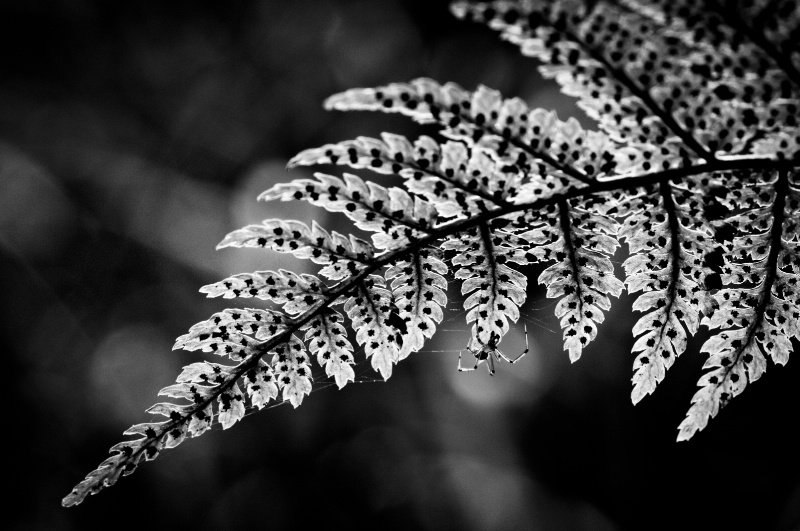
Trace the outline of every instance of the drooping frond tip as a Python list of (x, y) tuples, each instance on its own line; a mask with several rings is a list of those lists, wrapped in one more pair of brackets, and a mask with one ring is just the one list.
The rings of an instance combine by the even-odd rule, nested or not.
[[(323, 173), (274, 186), (259, 196), (264, 201), (302, 201), (347, 218), (370, 239), (326, 230), (324, 216), (309, 224), (272, 218), (231, 232), (218, 246), (266, 248), (311, 261), (315, 274), (264, 269), (236, 274), (200, 289), (210, 297), (260, 299), (263, 309), (227, 309), (194, 326), (174, 346), (224, 360), (192, 363), (160, 394), (170, 399), (147, 410), (165, 419), (133, 425), (108, 458), (62, 501), (72, 506), (135, 470), (139, 464), (217, 425), (229, 429), (250, 410), (285, 401), (297, 408), (312, 390), (314, 363), (341, 388), (355, 380), (354, 364), (365, 361), (386, 380), (400, 361), (423, 348), (445, 317), (448, 289), (460, 292), (471, 335), (465, 347), (480, 361), (508, 358), (496, 354), (500, 341), (525, 310), (528, 280), (523, 268), (533, 264), (555, 307), (570, 360), (577, 361), (598, 337), (599, 327), (624, 287), (637, 296), (632, 308), (643, 313), (634, 326), (633, 403), (653, 392), (702, 325), (713, 331), (701, 350), (709, 356), (687, 416), (679, 429), (679, 441), (692, 437), (734, 397), (763, 374), (769, 361), (785, 365), (800, 333), (800, 123), (800, 52), (797, 48), (800, 8), (792, 1), (731, 3), (676, 1), (503, 0), (483, 3), (454, 2), (452, 9), (458, 17), (484, 23), (540, 62), (541, 73), (557, 82), (597, 124), (598, 131), (586, 131), (578, 123), (481, 85), (472, 92), (452, 83), (440, 84), (428, 78), (342, 92), (325, 101), (326, 109), (399, 113), (438, 129), (438, 134), (411, 138), (384, 132), (379, 139), (360, 137), (305, 150), (290, 160), (288, 166), (340, 166), (403, 178), (403, 187), (389, 187), (350, 173)], [(621, 241), (627, 244), (628, 257), (619, 257)], [(622, 263), (620, 280), (614, 262)]]

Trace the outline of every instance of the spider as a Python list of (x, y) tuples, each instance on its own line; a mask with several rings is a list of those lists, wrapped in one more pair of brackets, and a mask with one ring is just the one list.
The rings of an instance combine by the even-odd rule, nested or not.
[[(526, 346), (525, 350), (518, 356), (514, 359), (510, 358), (498, 349), (498, 341), (501, 337), (493, 332), (488, 343), (481, 346), (479, 350), (469, 349), (471, 348), (461, 350), (459, 354), (458, 371), (471, 371), (476, 370), (481, 363), (486, 361), (489, 374), (492, 376), (495, 374), (494, 361), (495, 357), (499, 361), (501, 358), (511, 364), (515, 363), (520, 360), (523, 356), (529, 352), (527, 330), (525, 325), (524, 330)], [(461, 366), (461, 357), (464, 350), (470, 351), (474, 356), (476, 360), (474, 367), (470, 368), (465, 368)]]

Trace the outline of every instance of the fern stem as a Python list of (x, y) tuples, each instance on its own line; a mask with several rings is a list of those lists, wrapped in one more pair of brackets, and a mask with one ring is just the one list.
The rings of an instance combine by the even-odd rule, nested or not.
[(415, 301), (414, 308), (421, 308), (419, 303), (424, 295), (423, 291), (424, 275), (423, 257), (419, 251), (412, 254), (412, 261), (410, 262), (413, 267), (414, 281), (413, 285), (415, 286), (413, 297)]
[[(671, 186), (668, 179), (663, 179), (660, 183), (660, 190), (665, 210), (667, 211), (669, 228), (671, 242), (671, 250), (670, 254), (672, 265), (667, 295), (667, 306), (665, 310), (665, 315), (670, 316), (672, 307), (676, 299), (677, 286), (679, 282), (680, 272), (681, 253), (680, 242), (679, 221), (676, 210), (676, 206), (673, 199)], [(659, 337), (662, 339), (665, 332), (668, 328), (668, 321), (666, 319), (661, 328)]]
[(580, 269), (577, 258), (575, 244), (572, 239), (572, 229), (570, 221), (568, 199), (561, 199), (557, 204), (559, 211), (559, 221), (564, 240), (565, 245), (570, 263), (570, 268), (576, 292), (575, 295), (579, 305), (576, 311), (583, 315), (583, 284), (578, 273)]
[[(119, 466), (123, 467), (134, 458), (154, 445), (176, 427), (191, 420), (192, 416), (210, 405), (251, 369), (257, 366), (259, 360), (276, 347), (288, 341), (293, 334), (325, 311), (341, 297), (349, 293), (369, 276), (385, 266), (399, 261), (442, 238), (476, 227), (486, 227), (488, 222), (499, 217), (527, 210), (537, 210), (552, 205), (564, 205), (570, 199), (618, 189), (631, 189), (694, 175), (717, 171), (744, 170), (782, 170), (779, 182), (779, 191), (774, 208), (776, 221), (773, 225), (773, 238), (780, 239), (783, 215), (784, 197), (788, 189), (788, 170), (800, 168), (800, 162), (766, 159), (743, 158), (730, 160), (718, 160), (710, 163), (595, 182), (592, 186), (570, 189), (563, 193), (520, 204), (511, 204), (468, 218), (454, 220), (438, 227), (436, 231), (411, 243), (406, 247), (379, 255), (369, 264), (349, 278), (341, 281), (329, 290), (326, 298), (293, 319), (286, 329), (260, 344), (254, 353), (239, 364), (231, 374), (230, 379), (219, 385), (207, 399), (194, 404), (181, 419), (171, 420), (164, 423), (161, 431), (144, 443), (125, 460), (119, 462)], [(770, 290), (774, 279), (780, 245), (771, 248), (768, 265), (769, 269), (765, 285)], [(763, 314), (769, 294), (759, 304), (759, 319)]]
[[(497, 262), (495, 256), (494, 246), (491, 233), (490, 234), (488, 223), (481, 223), (479, 227), (481, 237), (485, 250), (484, 256), (486, 257), (489, 262), (489, 266), (491, 270), (492, 287), (491, 289), (492, 299), (491, 303), (493, 304), (497, 297)], [(478, 349), (478, 344), (473, 346)], [(491, 342), (491, 335), (488, 342)], [(480, 333), (480, 328), (477, 329)]]

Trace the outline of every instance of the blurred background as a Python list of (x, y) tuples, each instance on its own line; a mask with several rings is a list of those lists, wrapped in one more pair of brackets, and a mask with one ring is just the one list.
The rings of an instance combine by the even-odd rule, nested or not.
[(272, 184), (339, 168), (284, 169), (287, 160), (302, 149), (388, 130), (415, 138), (421, 129), (400, 116), (324, 112), (323, 99), (347, 88), (429, 77), (473, 90), (481, 83), (590, 124), (571, 102), (537, 74), (534, 64), (486, 28), (454, 20), (443, 1), (383, 0), (106, 2), (86, 0), (0, 1), (0, 335), (6, 396), (4, 530), (180, 529), (310, 529), (322, 526), (351, 529), (509, 530), (800, 529), (799, 360), (769, 372), (689, 443), (674, 443), (704, 363), (697, 337), (656, 394), (634, 407), (629, 400), (633, 316), (627, 294), (616, 303), (598, 337), (580, 361), (570, 366), (552, 308), (529, 269), (531, 290), (522, 320), (502, 344), (511, 356), (524, 349), (523, 321), (530, 336), (531, 354), (512, 367), (502, 363), (494, 379), (485, 370), (457, 373), (457, 357), (468, 336), (459, 292), (452, 289), (445, 323), (424, 351), (399, 364), (386, 384), (358, 356), (357, 381), (339, 392), (319, 374), (315, 390), (297, 411), (281, 405), (254, 414), (227, 432), (218, 429), (188, 441), (76, 508), (61, 509), (60, 499), (102, 461), (129, 425), (151, 419), (143, 411), (158, 400), (156, 392), (174, 381), (182, 366), (202, 359), (202, 354), (170, 350), (175, 339), (195, 323), (237, 302), (203, 298), (197, 289), (234, 273), (283, 267), (306, 272), (308, 264), (266, 251), (214, 250), (229, 231), (273, 216), (318, 221), (330, 229), (353, 232), (342, 219), (299, 203), (257, 203), (256, 196)]

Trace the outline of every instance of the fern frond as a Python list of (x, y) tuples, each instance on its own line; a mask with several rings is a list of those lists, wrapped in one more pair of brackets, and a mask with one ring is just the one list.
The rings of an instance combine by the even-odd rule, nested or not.
[[(209, 297), (265, 299), (282, 310), (228, 309), (191, 328), (175, 346), (230, 357), (232, 365), (204, 361), (189, 365), (161, 394), (185, 403), (158, 403), (148, 410), (169, 420), (137, 424), (125, 433), (136, 438), (111, 447), (112, 454), (62, 501), (73, 506), (162, 452), (218, 424), (229, 429), (251, 409), (279, 400), (299, 406), (311, 389), (311, 357), (340, 388), (355, 379), (356, 355), (337, 305), (342, 305), (355, 338), (374, 369), (388, 380), (396, 363), (420, 349), (443, 319), (449, 272), (460, 282), (471, 335), (468, 346), (478, 359), (492, 355), (526, 300), (527, 279), (517, 266), (546, 265), (537, 279), (554, 299), (570, 361), (576, 361), (596, 336), (614, 295), (641, 292), (632, 307), (644, 313), (634, 327), (633, 403), (654, 391), (701, 324), (715, 331), (701, 349), (709, 357), (687, 417), (679, 427), (679, 440), (687, 440), (765, 371), (768, 361), (784, 365), (800, 332), (800, 90), (797, 6), (792, 1), (753, 2), (727, 9), (729, 3), (608, 0), (501, 0), (478, 4), (455, 2), (455, 14), (487, 23), (543, 63), (542, 73), (555, 79), (599, 125), (600, 131), (584, 131), (575, 119), (566, 120), (480, 85), (474, 92), (428, 79), (348, 90), (325, 101), (327, 109), (395, 112), (438, 128), (442, 141), (424, 135), (414, 140), (384, 132), (380, 139), (362, 137), (303, 151), (289, 162), (289, 167), (331, 164), (402, 176), (405, 188), (388, 188), (347, 173), (340, 177), (323, 173), (270, 188), (259, 197), (265, 200), (302, 200), (348, 217), (356, 227), (371, 233), (373, 243), (295, 221), (271, 219), (230, 233), (217, 247), (256, 247), (291, 253), (319, 266), (319, 273), (299, 275), (285, 270), (239, 274), (201, 288)], [(622, 238), (628, 245), (624, 282), (615, 276), (612, 261)]]
[[(111, 450), (112, 455), (82, 481), (62, 502), (66, 506), (78, 505), (88, 496), (112, 485), (123, 475), (131, 473), (142, 459), (153, 458), (164, 448), (170, 431), (181, 430), (183, 425), (194, 426), (188, 435), (199, 434), (214, 421), (213, 404), (225, 393), (230, 400), (232, 384), (241, 377), (258, 382), (257, 372), (262, 365), (261, 358), (288, 340), (291, 334), (305, 326), (353, 291), (361, 289), (364, 282), (370, 280), (373, 272), (412, 256), (438, 241), (469, 230), (498, 218), (504, 226), (513, 218), (524, 224), (525, 219), (537, 220), (534, 216), (518, 218), (526, 212), (549, 211), (552, 219), (559, 203), (591, 196), (606, 191), (650, 186), (662, 179), (679, 179), (707, 173), (714, 169), (725, 171), (745, 168), (779, 170), (793, 167), (794, 162), (763, 159), (718, 161), (714, 166), (700, 166), (653, 174), (646, 174), (600, 183), (592, 188), (572, 188), (565, 192), (534, 200), (528, 203), (511, 205), (470, 218), (458, 219), (437, 226), (437, 231), (402, 249), (387, 252), (375, 257), (373, 262), (329, 289), (326, 299), (291, 320), (271, 311), (265, 324), (251, 330), (267, 339), (255, 345), (250, 341), (244, 340), (252, 351), (242, 351), (248, 357), (232, 368), (218, 368), (230, 376), (219, 376), (211, 371), (190, 369), (205, 385), (185, 383), (178, 390), (173, 385), (163, 391), (178, 398), (189, 398), (195, 401), (182, 417), (154, 426), (146, 437), (117, 444)], [(208, 352), (221, 352), (218, 342), (230, 339), (219, 325), (225, 326), (222, 315), (218, 314), (209, 320), (193, 327), (193, 331), (179, 339), (177, 347), (186, 346)], [(391, 331), (385, 328), (383, 338), (387, 345), (388, 361), (384, 362), (387, 355), (378, 355), (378, 366), (390, 370), (397, 356), (397, 334), (405, 335), (402, 329), (406, 321), (390, 306), (388, 313), (378, 306), (383, 321), (392, 325)], [(273, 372), (265, 371), (262, 380), (267, 383), (262, 393), (254, 393), (250, 402), (256, 407), (263, 406), (266, 397), (275, 398), (278, 389), (271, 386)], [(779, 289), (797, 305), (800, 300), (800, 289), (795, 278), (784, 276), (779, 283)], [(548, 243), (552, 238), (543, 232), (544, 240), (527, 234), (525, 240), (532, 243)], [(239, 310), (227, 310), (223, 315), (235, 323)], [(362, 319), (358, 304), (354, 300), (351, 306), (357, 319)], [(228, 355), (242, 356), (238, 347), (231, 346), (231, 352), (221, 351)], [(527, 251), (525, 262), (537, 261), (540, 257)], [(263, 320), (253, 314), (253, 325)], [(378, 293), (378, 299), (390, 300)], [(544, 250), (542, 257), (550, 259)], [(393, 336), (394, 341), (389, 341), (388, 334)]]

